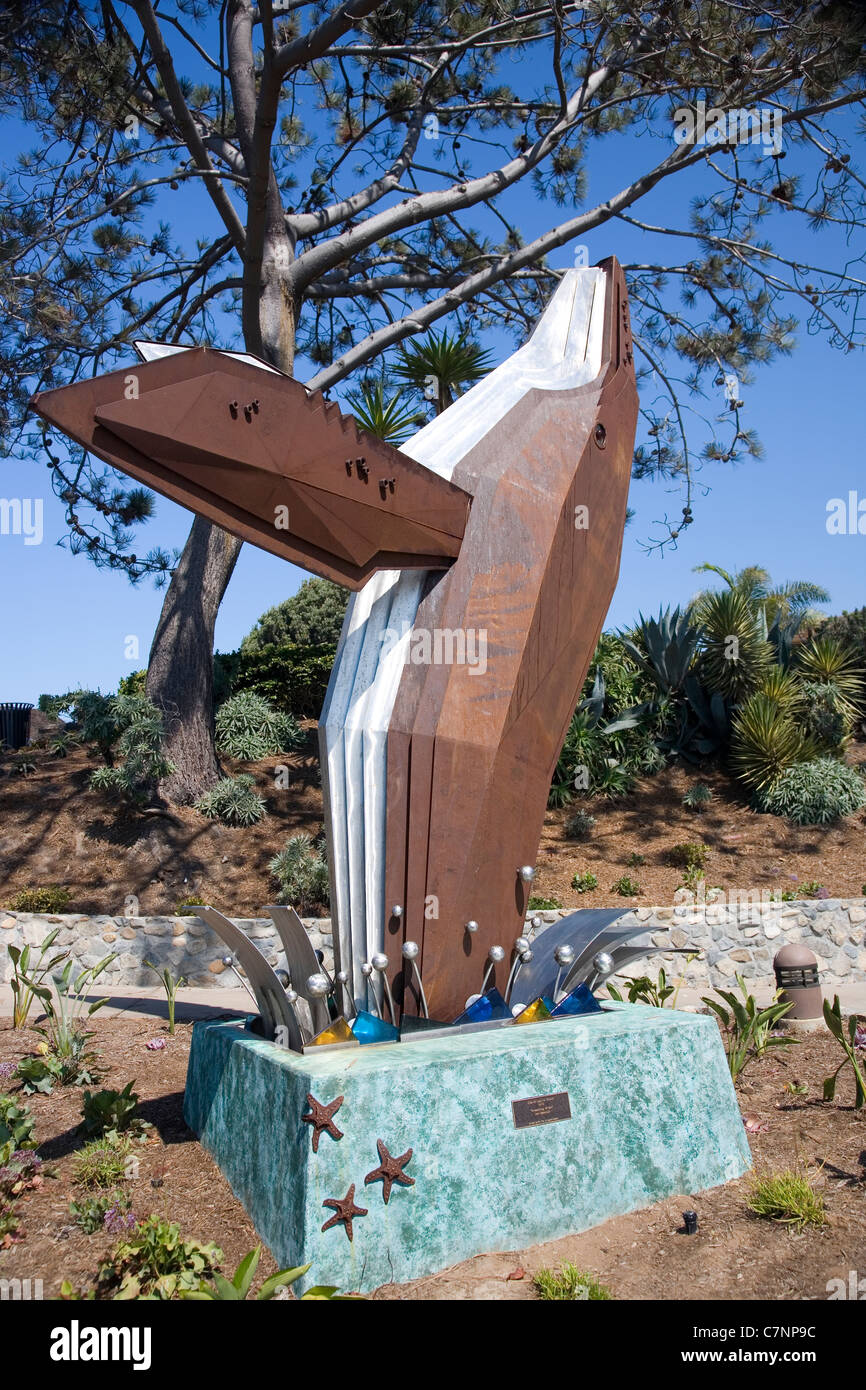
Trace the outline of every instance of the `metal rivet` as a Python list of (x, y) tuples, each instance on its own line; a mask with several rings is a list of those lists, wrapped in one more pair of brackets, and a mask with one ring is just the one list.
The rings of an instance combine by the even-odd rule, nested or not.
[(604, 425), (600, 423), (595, 426), (594, 436), (595, 442), (598, 448), (602, 449), (606, 447), (606, 429)]

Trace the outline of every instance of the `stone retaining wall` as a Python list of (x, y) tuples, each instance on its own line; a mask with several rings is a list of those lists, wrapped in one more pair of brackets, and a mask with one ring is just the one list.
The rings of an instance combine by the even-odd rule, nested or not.
[[(688, 987), (726, 987), (738, 972), (746, 979), (772, 983), (772, 959), (783, 944), (803, 941), (818, 957), (821, 982), (826, 987), (866, 980), (866, 898), (846, 900), (813, 900), (784, 903), (718, 902), (697, 908), (687, 905), (665, 908), (644, 907), (624, 910), (622, 926), (633, 924), (649, 935), (656, 952), (628, 967), (627, 974), (656, 973), (661, 963), (675, 979), (684, 974)], [(131, 917), (34, 914), (0, 911), (0, 982), (8, 981), (12, 969), (4, 944), (38, 944), (53, 927), (61, 928), (55, 946), (69, 948), (81, 966), (93, 965), (109, 952), (118, 953), (103, 977), (109, 987), (154, 985), (154, 975), (142, 964), (147, 958), (161, 969), (166, 965), (194, 986), (237, 986), (236, 974), (222, 963), (226, 948), (214, 932), (196, 917)], [(286, 965), (275, 928), (268, 919), (232, 919), (257, 944), (272, 966)], [(326, 969), (334, 968), (330, 919), (304, 919), (313, 947), (324, 951)], [(702, 955), (689, 965), (671, 948), (692, 948)], [(574, 909), (565, 909), (537, 914), (547, 926)]]

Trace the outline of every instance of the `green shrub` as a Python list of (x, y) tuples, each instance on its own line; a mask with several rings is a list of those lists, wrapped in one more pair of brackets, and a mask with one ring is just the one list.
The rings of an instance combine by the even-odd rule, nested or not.
[(96, 769), (91, 776), (90, 786), (94, 790), (118, 797), (135, 805), (142, 805), (149, 799), (160, 780), (168, 776), (174, 768), (161, 752), (164, 729), (162, 715), (155, 705), (142, 695), (119, 695), (109, 701), (109, 718), (113, 721), (114, 735), (111, 741), (110, 757), (106, 764)]
[(564, 826), (564, 834), (566, 838), (579, 839), (588, 837), (596, 824), (596, 817), (580, 809), (567, 819)]
[(195, 803), (195, 809), (208, 818), (218, 820), (229, 825), (247, 826), (257, 823), (265, 814), (266, 808), (264, 800), (255, 790), (255, 780), (250, 774), (242, 774), (234, 778), (223, 778)]
[(733, 589), (707, 593), (697, 606), (696, 614), (702, 626), (701, 649), (699, 669), (701, 679), (708, 689), (738, 703), (758, 687), (772, 660), (772, 651), (752, 603), (746, 594)]
[(268, 645), (294, 644), (299, 646), (328, 645), (335, 647), (339, 640), (350, 591), (332, 582), (315, 576), (304, 581), (295, 595), (266, 611), (241, 643), (241, 652), (245, 654), (257, 651)]
[(296, 719), (318, 717), (322, 707), (336, 653), (336, 644), (302, 646), (288, 642), (280, 644), (268, 644), (258, 649), (216, 655), (214, 660), (215, 698), (219, 705), (230, 694), (245, 690), (251, 690), (265, 697), (273, 709), (291, 715)]
[(671, 847), (668, 853), (668, 858), (673, 865), (684, 869), (705, 869), (708, 860), (710, 851), (708, 846), (700, 842), (679, 842)]
[(682, 799), (682, 803), (687, 809), (700, 812), (713, 800), (713, 792), (705, 783), (697, 783), (686, 792)]
[(9, 1154), (17, 1150), (36, 1146), (32, 1136), (34, 1121), (27, 1106), (18, 1102), (12, 1095), (0, 1094), (0, 1162), (6, 1161), (2, 1156), (7, 1148)]
[(205, 905), (204, 900), (196, 895), (187, 895), (180, 900), (176, 905), (174, 911), (176, 916), (197, 916), (196, 909)]
[(273, 857), (269, 864), (269, 872), (277, 883), (279, 901), (291, 904), (300, 914), (320, 905), (327, 907), (330, 902), (330, 887), (327, 861), (307, 834), (298, 834), (291, 837), (282, 851)]
[(797, 1230), (801, 1230), (807, 1226), (822, 1227), (826, 1221), (823, 1197), (817, 1193), (807, 1175), (793, 1170), (788, 1170), (779, 1173), (762, 1175), (755, 1178), (746, 1201), (747, 1206), (755, 1215), (788, 1225)]
[(642, 892), (641, 884), (624, 874), (611, 885), (611, 891), (616, 893), (621, 896), (628, 897), (639, 896)]
[(725, 1006), (706, 996), (702, 1000), (717, 1016), (722, 1023), (725, 1047), (732, 1079), (735, 1083), (741, 1073), (752, 1060), (762, 1058), (769, 1049), (795, 1045), (798, 1040), (788, 1035), (774, 1033), (773, 1030), (794, 1005), (790, 1002), (780, 1002), (778, 990), (772, 1003), (764, 1009), (759, 1009), (753, 996), (748, 991), (743, 977), (737, 973), (736, 978), (741, 998), (731, 991), (717, 990), (717, 994), (725, 1001)]
[(536, 911), (542, 911), (562, 909), (563, 905), (558, 899), (552, 897), (536, 896), (530, 896), (527, 906), (527, 910), (531, 912)]
[(821, 625), (820, 635), (834, 639), (850, 652), (852, 656), (862, 668), (866, 669), (866, 607), (850, 612), (844, 611), (841, 615), (831, 616)]
[(805, 735), (794, 714), (789, 713), (768, 696), (758, 693), (750, 696), (742, 705), (733, 719), (730, 762), (734, 774), (756, 793), (768, 787), (787, 769), (814, 756), (815, 746)]
[(862, 711), (864, 680), (864, 670), (854, 653), (841, 642), (823, 633), (797, 649), (796, 669), (805, 681), (834, 684), (837, 689), (839, 705), (850, 721), (856, 719)]
[(642, 867), (646, 865), (646, 857), (641, 853), (633, 851), (629, 855), (626, 861), (627, 865), (631, 868)]
[(113, 1133), (91, 1141), (84, 1145), (76, 1155), (73, 1167), (73, 1181), (86, 1189), (114, 1187), (125, 1179), (130, 1145), (129, 1136)]
[(87, 1234), (105, 1230), (107, 1222), (111, 1222), (113, 1217), (129, 1212), (130, 1203), (127, 1195), (118, 1189), (70, 1201), (69, 1212), (74, 1224)]
[(577, 893), (582, 894), (595, 890), (598, 886), (598, 879), (596, 875), (589, 871), (579, 874), (575, 874), (571, 881), (571, 886)]
[(90, 1046), (91, 1034), (82, 1029), (71, 1030), (62, 1056), (55, 1052), (45, 1042), (41, 1045), (42, 1051), (33, 1056), (23, 1058), (18, 1062), (17, 1075), (23, 1084), (25, 1094), (36, 1092), (50, 1094), (54, 1084), (78, 1086), (92, 1084), (97, 1074), (96, 1055)]
[(46, 886), (36, 888), (25, 888), (18, 891), (8, 903), (9, 909), (14, 911), (52, 914), (65, 912), (71, 900), (71, 892), (63, 886)]
[(124, 696), (145, 697), (147, 669), (139, 669), (120, 679), (118, 686), (118, 696)]
[(612, 1297), (610, 1290), (599, 1282), (594, 1275), (577, 1269), (572, 1263), (566, 1263), (559, 1272), (545, 1268), (538, 1270), (533, 1279), (533, 1284), (541, 1299), (549, 1301), (609, 1301)]
[(142, 1221), (133, 1234), (120, 1239), (107, 1259), (100, 1265), (97, 1277), (97, 1296), (101, 1298), (166, 1300), (180, 1297), (184, 1292), (198, 1289), (203, 1282), (213, 1277), (222, 1261), (222, 1251), (212, 1243), (203, 1243), (182, 1237), (178, 1226), (155, 1214)]
[(796, 764), (783, 772), (767, 787), (756, 791), (756, 803), (760, 810), (788, 818), (800, 824), (825, 824), (854, 813), (866, 803), (866, 790), (863, 779), (857, 771), (831, 757), (825, 757)]
[(6, 950), (14, 969), (10, 983), (13, 994), (13, 1013), (12, 1025), (15, 1030), (25, 1026), (35, 996), (35, 988), (41, 986), (48, 975), (69, 956), (65, 950), (52, 954), (51, 949), (60, 931), (59, 927), (50, 931), (39, 945), (37, 958), (33, 959), (33, 951), (29, 943), (21, 947), (9, 944)]
[(222, 704), (216, 714), (216, 743), (219, 750), (234, 758), (245, 761), (257, 761), (274, 754), (291, 751), (303, 742), (303, 736), (292, 718), (273, 709), (264, 697), (248, 689), (231, 697)]
[(803, 697), (803, 718), (807, 732), (820, 747), (827, 749), (839, 748), (849, 730), (850, 722), (845, 712), (838, 687), (832, 682), (804, 681), (801, 686)]
[(126, 1132), (139, 1132), (144, 1126), (144, 1122), (135, 1118), (139, 1097), (132, 1089), (134, 1082), (128, 1081), (122, 1091), (105, 1088), (97, 1092), (85, 1091), (82, 1109), (82, 1126), (85, 1134), (92, 1136), (102, 1136), (109, 1132), (120, 1134)]

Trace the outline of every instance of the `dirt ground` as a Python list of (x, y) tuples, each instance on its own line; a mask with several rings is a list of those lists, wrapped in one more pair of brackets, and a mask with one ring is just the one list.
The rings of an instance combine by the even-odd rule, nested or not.
[[(453, 1300), (536, 1299), (531, 1277), (537, 1270), (569, 1261), (599, 1277), (617, 1299), (826, 1299), (828, 1280), (866, 1273), (866, 1113), (853, 1110), (853, 1084), (843, 1081), (832, 1105), (820, 1100), (822, 1078), (837, 1066), (839, 1055), (830, 1036), (818, 1033), (787, 1052), (778, 1051), (747, 1069), (738, 1091), (757, 1171), (769, 1171), (806, 1165), (826, 1202), (827, 1226), (800, 1234), (750, 1215), (745, 1205), (749, 1176), (706, 1193), (684, 1194), (581, 1234), (524, 1250), (475, 1258), (435, 1276), (378, 1290), (374, 1299)], [(192, 1025), (180, 1024), (173, 1038), (159, 1021), (96, 1018), (92, 1022), (104, 1071), (99, 1084), (120, 1088), (131, 1077), (142, 1100), (141, 1113), (153, 1126), (145, 1143), (136, 1147), (139, 1176), (127, 1186), (136, 1215), (158, 1212), (179, 1223), (185, 1235), (219, 1244), (230, 1272), (259, 1237), (223, 1177), (182, 1121), (182, 1097)], [(16, 1201), (24, 1236), (0, 1254), (0, 1278), (43, 1278), (45, 1297), (56, 1297), (63, 1279), (85, 1289), (114, 1239), (101, 1233), (86, 1235), (70, 1222), (69, 1200), (79, 1195), (72, 1178), (83, 1092), (74, 1088), (58, 1088), (49, 1096), (28, 1097), (41, 1157), (56, 1174)], [(35, 1047), (39, 1036), (30, 1030), (15, 1032), (5, 1018), (0, 1021), (0, 1062), (15, 1061)], [(681, 1234), (683, 1209), (698, 1211), (698, 1234)], [(164, 1036), (165, 1050), (147, 1051), (146, 1042)], [(260, 1269), (263, 1278), (275, 1268), (266, 1251)], [(327, 1283), (327, 1269), (316, 1272)]]
[[(13, 757), (0, 755), (0, 907), (20, 888), (58, 883), (71, 889), (70, 911), (122, 914), (127, 895), (136, 895), (143, 915), (170, 913), (185, 896), (194, 895), (236, 916), (255, 916), (274, 895), (266, 864), (292, 833), (316, 834), (322, 827), (322, 797), (319, 785), (314, 721), (306, 722), (308, 744), (300, 753), (246, 765), (227, 763), (227, 772), (250, 771), (267, 803), (268, 817), (249, 829), (231, 828), (206, 820), (190, 808), (176, 808), (170, 815), (123, 812), (88, 789), (88, 778), (99, 757), (91, 750), (77, 749), (61, 760), (38, 748), (30, 754), (36, 770), (29, 776), (13, 775)], [(568, 906), (667, 905), (681, 882), (683, 871), (669, 862), (670, 847), (681, 841), (702, 841), (711, 849), (706, 871), (708, 887), (793, 890), (812, 880), (823, 884), (831, 897), (859, 896), (866, 881), (865, 811), (829, 827), (803, 827), (752, 811), (721, 769), (675, 766), (642, 782), (623, 800), (582, 799), (567, 809), (547, 812), (537, 866), (536, 892)], [(578, 806), (596, 816), (596, 825), (585, 840), (566, 840), (563, 827)], [(712, 787), (713, 799), (701, 815), (684, 808), (681, 797), (698, 780)], [(571, 886), (572, 875), (589, 870), (598, 877), (598, 889), (579, 896)], [(623, 874), (640, 884), (640, 896), (623, 899), (610, 888)], [(282, 760), (291, 769), (288, 789), (276, 788), (273, 770)], [(848, 757), (854, 764), (866, 761), (866, 743), (851, 744)], [(644, 863), (630, 863), (631, 855), (643, 856)]]

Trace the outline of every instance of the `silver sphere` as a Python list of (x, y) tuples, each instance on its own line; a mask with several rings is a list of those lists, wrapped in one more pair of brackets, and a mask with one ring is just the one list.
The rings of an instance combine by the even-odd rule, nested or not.
[(562, 944), (555, 949), (554, 954), (554, 960), (558, 966), (563, 967), (572, 964), (575, 958), (575, 953), (573, 947), (567, 944)]
[(373, 969), (379, 972), (385, 972), (389, 967), (389, 961), (387, 956), (383, 953), (376, 953), (371, 958), (371, 962)]
[(496, 963), (503, 961), (505, 957), (505, 951), (503, 947), (499, 945), (492, 945), (489, 951), (489, 961)]
[(611, 954), (604, 951), (600, 951), (594, 956), (592, 964), (595, 971), (601, 976), (606, 976), (614, 972), (615, 967), (615, 963)]
[(529, 865), (520, 866), (519, 872), (519, 876), (522, 881), (528, 883), (533, 881), (535, 877), (535, 870), (533, 866)]
[(528, 949), (530, 945), (528, 938), (524, 936), (520, 936), (515, 940), (514, 947), (515, 951), (519, 956)]
[(348, 973), (342, 970), (336, 973), (335, 978), (336, 982), (343, 984), (348, 984)]
[(285, 992), (287, 1002), (291, 1005), (294, 1005), (297, 1001), (299, 996), (295, 990), (290, 985)]
[(533, 952), (531, 948), (528, 948), (522, 952), (520, 959), (523, 964), (529, 964), (533, 958)]
[(465, 1002), (464, 1008), (467, 1010), (478, 1000), (482, 997), (480, 994), (476, 993), (469, 996)]
[(526, 1009), (526, 1005), (522, 1003), (516, 1003), (511, 1006), (512, 1016), (516, 1017)]
[(314, 997), (318, 998), (325, 997), (330, 991), (330, 983), (326, 975), (322, 973), (314, 973), (307, 978), (306, 985), (307, 992)]
[(222, 958), (222, 964), (227, 967), (233, 965), (233, 958), (230, 954)]
[(471, 919), (465, 923), (465, 929), (468, 933), (473, 934), (477, 933), (479, 926), (478, 921)]
[(543, 924), (543, 919), (539, 916), (533, 916), (531, 923), (531, 927), (536, 931), (540, 929)]
[(289, 988), (290, 984), (290, 977), (287, 971), (283, 969), (276, 969), (274, 973), (275, 973), (278, 979), (285, 990)]
[(365, 979), (369, 979), (373, 973), (373, 967), (368, 961), (361, 964), (361, 971), (362, 975)]
[(403, 907), (400, 905), (394, 905), (391, 909), (391, 913), (392, 917), (399, 919), (403, 914)]
[(414, 960), (418, 957), (420, 949), (417, 943), (410, 941), (405, 941), (402, 946), (402, 957), (410, 961)]

